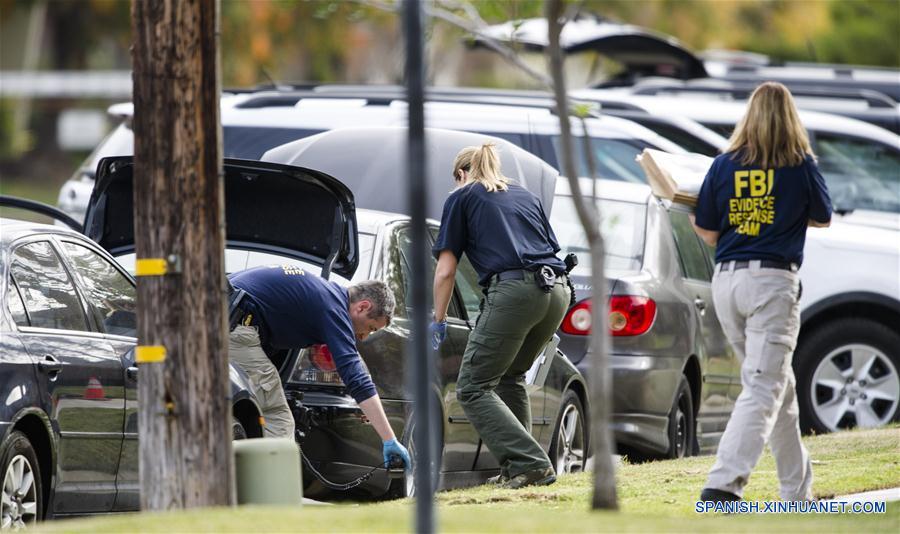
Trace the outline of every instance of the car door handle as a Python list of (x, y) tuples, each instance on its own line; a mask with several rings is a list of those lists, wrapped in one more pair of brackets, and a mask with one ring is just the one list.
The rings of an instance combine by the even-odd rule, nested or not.
[(138, 377), (138, 372), (139, 368), (135, 366), (131, 366), (131, 367), (126, 368), (126, 376), (128, 380), (136, 382)]
[(51, 376), (52, 377), (61, 372), (63, 366), (61, 362), (54, 357), (50, 355), (46, 355), (43, 360), (38, 362), (38, 367), (40, 371)]
[(706, 308), (706, 304), (704, 300), (698, 297), (694, 299), (694, 303), (695, 307), (701, 312), (701, 314), (705, 312)]

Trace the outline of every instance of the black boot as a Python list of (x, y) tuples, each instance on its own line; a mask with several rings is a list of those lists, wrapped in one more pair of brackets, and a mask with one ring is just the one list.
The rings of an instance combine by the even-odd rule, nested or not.
[(741, 501), (740, 497), (732, 493), (726, 491), (710, 488), (704, 488), (701, 493), (699, 501), (723, 502), (734, 501)]

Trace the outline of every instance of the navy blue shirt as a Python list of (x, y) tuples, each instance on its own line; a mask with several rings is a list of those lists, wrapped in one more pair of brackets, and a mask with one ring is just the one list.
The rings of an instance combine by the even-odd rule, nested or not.
[(355, 334), (349, 312), (349, 295), (347, 289), (293, 265), (257, 267), (232, 274), (229, 278), (234, 286), (247, 292), (248, 307), (261, 319), (264, 339), (274, 348), (283, 349), (303, 348), (315, 344), (325, 344), (332, 354), (338, 373), (357, 403), (376, 395), (376, 389), (362, 363), (357, 350)]
[(546, 264), (560, 274), (565, 271), (565, 265), (556, 255), (560, 248), (538, 197), (517, 184), (510, 183), (507, 191), (489, 192), (478, 182), (467, 185), (452, 192), (444, 204), (440, 230), (433, 249), (436, 258), (444, 250), (451, 250), (458, 260), (465, 251), (479, 277), (479, 284), (488, 286), (491, 275), (510, 270), (522, 269), (535, 270)]
[(767, 169), (752, 165), (741, 165), (734, 153), (725, 153), (716, 158), (706, 176), (699, 193), (695, 214), (697, 227), (720, 232), (716, 250), (716, 263), (734, 260), (771, 260), (801, 264), (808, 219), (824, 223), (830, 221), (832, 210), (828, 190), (813, 158), (809, 155), (799, 166)]

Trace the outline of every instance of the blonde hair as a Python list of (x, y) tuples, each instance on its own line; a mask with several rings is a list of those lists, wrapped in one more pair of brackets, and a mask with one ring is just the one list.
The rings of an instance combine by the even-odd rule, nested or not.
[(807, 133), (801, 122), (791, 93), (783, 84), (775, 82), (764, 82), (751, 95), (746, 113), (736, 127), (730, 139), (726, 152), (735, 152), (734, 158), (738, 158), (742, 165), (756, 164), (764, 168), (776, 168), (800, 165), (808, 155), (814, 157)]
[(464, 148), (458, 153), (454, 161), (453, 176), (455, 181), (459, 181), (459, 170), (468, 172), (465, 182), (460, 184), (459, 188), (474, 182), (481, 183), (488, 192), (504, 191), (508, 189), (509, 179), (502, 175), (500, 159), (494, 144), (489, 142), (484, 144), (480, 147), (472, 146)]

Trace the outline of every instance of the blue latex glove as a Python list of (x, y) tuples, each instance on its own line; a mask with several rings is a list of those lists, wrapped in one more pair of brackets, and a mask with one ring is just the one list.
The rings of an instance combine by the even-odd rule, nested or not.
[(432, 322), (429, 328), (429, 332), (434, 350), (438, 350), (441, 343), (445, 340), (447, 333), (447, 321), (442, 321), (440, 322)]
[(411, 468), (411, 460), (407, 449), (395, 439), (391, 439), (383, 442), (383, 457), (385, 465), (389, 465), (391, 455), (397, 455), (403, 460), (405, 467), (408, 472)]

